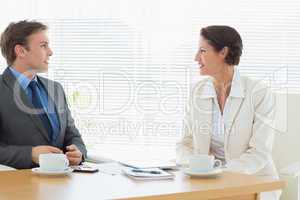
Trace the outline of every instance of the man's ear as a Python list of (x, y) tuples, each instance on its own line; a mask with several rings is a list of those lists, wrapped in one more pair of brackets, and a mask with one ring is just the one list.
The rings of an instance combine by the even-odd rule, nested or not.
[(26, 48), (19, 44), (15, 45), (14, 49), (16, 56), (16, 58), (20, 57), (18, 58), (24, 58), (26, 56), (26, 52), (27, 52)]

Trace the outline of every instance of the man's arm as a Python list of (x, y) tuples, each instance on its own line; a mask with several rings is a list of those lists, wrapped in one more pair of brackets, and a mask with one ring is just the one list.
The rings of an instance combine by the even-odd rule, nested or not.
[(39, 156), (40, 154), (55, 153), (63, 153), (63, 151), (55, 147), (46, 145), (39, 145), (41, 146), (36, 146), (32, 148), (32, 161), (37, 164), (39, 163)]
[(1, 164), (13, 167), (18, 169), (31, 168), (34, 164), (32, 161), (32, 146), (27, 146), (13, 145), (9, 145), (2, 143), (0, 143), (0, 164)]
[[(79, 150), (82, 155), (82, 159), (80, 162), (85, 160), (83, 159), (85, 159), (87, 155), (87, 151), (85, 145), (79, 132), (75, 125), (74, 119), (73, 119), (70, 111), (68, 106), (66, 97), (62, 87), (60, 84), (58, 84), (61, 89), (64, 96), (64, 106), (66, 114), (67, 119), (66, 126), (64, 142), (64, 148), (65, 148), (67, 152)], [(72, 152), (71, 155), (78, 156), (78, 153), (73, 154)], [(70, 145), (74, 145), (77, 147), (75, 148), (72, 146)], [(69, 163), (72, 164), (72, 162)]]
[(59, 149), (55, 147), (43, 145), (44, 146), (38, 146), (32, 147), (34, 146), (16, 145), (7, 145), (3, 143), (0, 143), (0, 164), (2, 164), (13, 167), (19, 169), (24, 169), (31, 168), (35, 166), (37, 166), (39, 157), (40, 154), (47, 153), (62, 153), (62, 150)]

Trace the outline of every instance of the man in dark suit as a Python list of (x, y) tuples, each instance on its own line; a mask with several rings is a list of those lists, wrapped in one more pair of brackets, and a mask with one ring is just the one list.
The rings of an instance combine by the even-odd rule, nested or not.
[(67, 103), (64, 91), (61, 85), (54, 81), (38, 76), (37, 73), (47, 71), (49, 58), (53, 53), (49, 46), (47, 34), (47, 26), (39, 22), (31, 21), (22, 21), (15, 23), (11, 23), (2, 34), (0, 42), (1, 50), (3, 55), (6, 59), (8, 66), (4, 72), (0, 77), (0, 164), (7, 165), (19, 169), (36, 167), (38, 163), (39, 154), (50, 153), (65, 153), (69, 161), (70, 165), (77, 165), (81, 163), (86, 156), (87, 151), (80, 134), (75, 125), (69, 109)]

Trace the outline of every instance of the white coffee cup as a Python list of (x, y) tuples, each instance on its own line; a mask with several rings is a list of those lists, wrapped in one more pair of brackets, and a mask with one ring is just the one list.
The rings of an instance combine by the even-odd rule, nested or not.
[(69, 165), (69, 162), (65, 154), (61, 154), (50, 153), (46, 154), (40, 154), (39, 157), (39, 161), (40, 169), (43, 171), (62, 171), (66, 169)]
[(215, 157), (211, 155), (201, 154), (194, 154), (196, 155), (191, 155), (189, 158), (189, 167), (191, 171), (200, 172), (206, 172), (211, 171), (222, 166), (222, 161), (214, 158)]

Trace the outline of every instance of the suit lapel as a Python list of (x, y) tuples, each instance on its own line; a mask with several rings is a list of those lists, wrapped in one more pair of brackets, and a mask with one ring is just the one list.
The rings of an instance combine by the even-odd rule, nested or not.
[[(241, 77), (237, 69), (235, 69), (234, 75), (231, 87), (231, 91), (229, 96), (227, 100), (228, 106), (226, 112), (226, 117), (224, 118), (228, 119), (223, 123), (225, 123), (226, 139), (227, 141), (230, 134), (235, 123), (235, 121), (241, 109), (242, 105), (243, 104), (246, 92), (245, 91), (245, 87), (243, 78)], [(225, 144), (227, 143), (226, 141)]]
[(235, 123), (235, 120), (238, 115), (239, 112), (241, 108), (242, 104), (244, 100), (244, 98), (231, 98), (229, 102), (229, 105), (227, 115), (227, 119), (225, 123), (226, 123), (226, 132), (229, 133), (232, 131), (233, 124)]
[(195, 150), (194, 148), (194, 153), (203, 154), (208, 154), (209, 152), (211, 140), (212, 128), (212, 124), (213, 108), (212, 110), (214, 93), (212, 82), (208, 80), (210, 79), (204, 79), (199, 82), (195, 88), (194, 88), (192, 97), (193, 97), (192, 103), (192, 107), (196, 110), (195, 114), (192, 116), (194, 117), (193, 122), (197, 123), (196, 129), (196, 133), (198, 133), (193, 136), (196, 137), (194, 141), (197, 144), (194, 144)]
[[(198, 115), (202, 132), (203, 133), (204, 125), (207, 125), (205, 135), (201, 134), (201, 139), (210, 143), (211, 136), (212, 132), (213, 121), (213, 102), (216, 95), (213, 86), (212, 82), (206, 82), (202, 89), (201, 89), (198, 95), (195, 95), (201, 97), (197, 101)], [(228, 99), (226, 104), (227, 108), (226, 114), (225, 129), (226, 132), (225, 137), (225, 149), (226, 147), (228, 138), (231, 132), (236, 119), (241, 108), (244, 100), (244, 94), (243, 87), (240, 81), (239, 81), (238, 85), (234, 84), (232, 90), (233, 88), (233, 94)], [(201, 153), (209, 153), (209, 148), (201, 149)]]
[[(231, 87), (231, 91), (226, 103), (226, 107), (225, 126), (225, 147), (226, 149), (227, 141), (234, 125), (236, 119), (241, 109), (245, 96), (245, 87), (243, 78), (240, 75), (237, 69), (235, 67), (234, 75)], [(204, 79), (204, 81), (200, 81), (197, 87), (193, 96), (199, 97), (198, 103), (197, 107), (200, 107), (199, 112), (199, 120), (202, 124), (204, 123), (208, 125), (207, 131), (211, 136), (213, 123), (212, 124), (213, 116), (213, 100), (216, 96), (215, 89), (212, 80), (208, 79)], [(206, 140), (211, 140), (208, 136)]]
[(210, 150), (211, 139), (212, 131), (212, 112), (213, 98), (209, 98), (205, 99), (202, 99), (198, 102), (206, 109), (201, 109), (201, 110), (198, 116), (199, 116), (199, 124), (200, 128), (199, 129), (199, 133), (195, 135), (195, 142), (197, 142), (197, 143), (193, 145), (196, 147), (194, 153), (201, 154), (208, 154)]
[(38, 115), (34, 114), (34, 109), (35, 109), (31, 102), (29, 101), (27, 96), (25, 92), (18, 82), (15, 77), (12, 73), (9, 68), (6, 68), (6, 69), (3, 74), (3, 78), (6, 83), (11, 90), (12, 92), (15, 103), (19, 109), (23, 111), (24, 114), (28, 115), (34, 124), (41, 134), (45, 137), (47, 141), (51, 141), (46, 130), (41, 120)]

